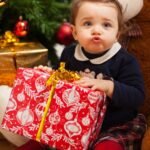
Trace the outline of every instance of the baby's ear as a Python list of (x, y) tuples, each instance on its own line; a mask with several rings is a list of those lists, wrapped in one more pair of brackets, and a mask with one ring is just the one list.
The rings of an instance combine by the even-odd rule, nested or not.
[(117, 38), (117, 42), (120, 37), (121, 33), (122, 32), (118, 32), (116, 38)]
[(71, 25), (72, 33), (72, 34), (74, 38), (74, 40), (77, 40), (77, 34), (75, 26), (73, 24)]
[(116, 41), (114, 42), (118, 42), (118, 40), (119, 40), (121, 35), (121, 31), (118, 31), (117, 35), (116, 36)]

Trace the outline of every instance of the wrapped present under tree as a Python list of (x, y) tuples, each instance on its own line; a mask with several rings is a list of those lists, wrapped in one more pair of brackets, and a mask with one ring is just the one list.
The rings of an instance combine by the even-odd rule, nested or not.
[(10, 42), (10, 39), (8, 37), (12, 36), (11, 33), (12, 32), (7, 31), (4, 37), (7, 35), (7, 37), (5, 38), (0, 39), (0, 43), (4, 43), (0, 45), (0, 85), (5, 84), (11, 86), (12, 86), (16, 72), (16, 69), (20, 67), (32, 67), (40, 65), (47, 65), (48, 63), (48, 49), (38, 42), (20, 42), (15, 40), (15, 42), (12, 41), (13, 38), (12, 37)]

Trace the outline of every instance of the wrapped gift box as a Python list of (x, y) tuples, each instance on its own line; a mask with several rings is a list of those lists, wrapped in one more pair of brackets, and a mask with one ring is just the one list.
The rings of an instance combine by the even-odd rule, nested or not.
[(20, 43), (15, 43), (11, 45), (11, 44), (7, 46), (3, 47), (0, 48), (0, 85), (3, 84), (11, 85), (12, 84), (11, 79), (13, 82), (14, 77), (14, 73), (15, 73), (17, 68), (22, 67), (32, 67), (40, 65), (47, 65), (48, 61), (48, 49), (46, 49), (43, 45), (38, 42), (18, 42)]
[[(80, 86), (64, 81), (60, 80), (57, 82), (52, 98), (50, 94), (54, 85), (46, 86), (46, 82), (50, 75), (47, 73), (37, 70), (29, 68), (19, 68), (17, 72), (17, 77), (15, 81), (7, 108), (5, 113), (1, 127), (10, 131), (41, 142), (47, 144), (51, 147), (56, 147), (57, 149), (66, 150), (74, 149), (75, 150), (82, 150), (86, 149), (91, 142), (97, 135), (99, 133), (106, 109), (106, 105), (105, 96), (104, 92), (100, 91), (93, 91), (88, 88), (78, 87)], [(44, 124), (42, 125), (45, 109), (48, 105), (47, 103), (50, 99), (50, 107), (48, 107), (48, 111), (45, 117)]]
[(33, 67), (40, 64), (46, 65), (48, 60), (48, 49), (45, 48), (41, 43), (37, 42), (18, 42), (20, 43), (15, 43), (6, 47), (0, 48), (0, 58), (1, 56), (0, 63), (0, 69), (4, 71), (7, 69), (8, 71), (9, 69), (11, 70), (15, 68), (24, 67)]

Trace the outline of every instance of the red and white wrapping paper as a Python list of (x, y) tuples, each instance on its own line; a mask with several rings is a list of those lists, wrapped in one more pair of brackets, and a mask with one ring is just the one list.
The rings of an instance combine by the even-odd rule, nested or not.
[[(54, 95), (51, 101), (50, 106), (42, 132), (40, 142), (47, 144), (51, 147), (55, 147), (62, 150), (86, 150), (89, 144), (95, 138), (101, 127), (106, 109), (106, 105), (105, 96), (104, 92), (100, 91), (93, 91), (87, 88), (80, 87), (72, 83), (68, 83), (63, 81), (58, 81), (55, 90)], [(47, 101), (49, 97), (49, 93), (51, 89), (51, 86), (46, 87), (46, 82), (50, 75), (47, 73), (37, 70), (29, 68), (19, 68), (17, 72), (17, 77), (14, 84), (7, 108), (5, 113), (1, 127), (6, 129), (14, 133), (19, 134), (32, 139), (36, 140), (36, 136), (39, 128), (42, 117)]]

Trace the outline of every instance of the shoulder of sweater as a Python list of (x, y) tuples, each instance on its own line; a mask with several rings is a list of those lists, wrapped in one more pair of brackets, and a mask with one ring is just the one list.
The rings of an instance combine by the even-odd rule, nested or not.
[(66, 51), (69, 52), (67, 51), (73, 52), (74, 51), (77, 44), (76, 43), (72, 43), (74, 44), (69, 45), (64, 48), (64, 51)]
[(121, 48), (118, 52), (116, 56), (118, 57), (118, 55), (120, 59), (121, 58), (124, 60), (133, 61), (137, 61), (136, 55), (135, 57), (132, 53), (131, 53), (123, 48)]

